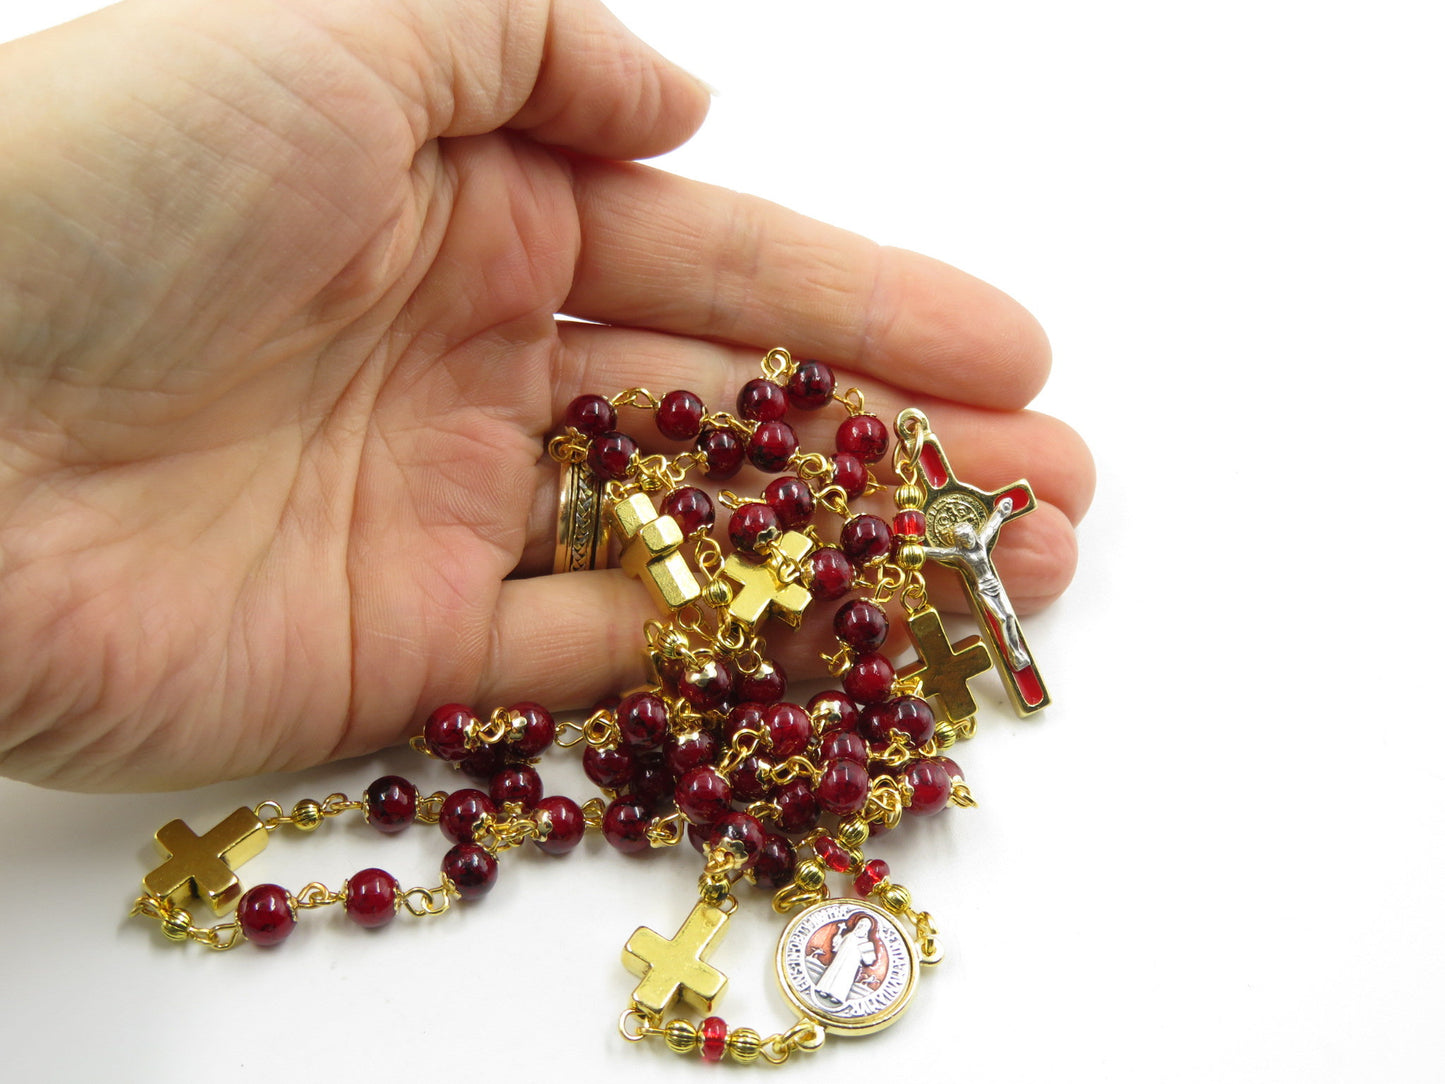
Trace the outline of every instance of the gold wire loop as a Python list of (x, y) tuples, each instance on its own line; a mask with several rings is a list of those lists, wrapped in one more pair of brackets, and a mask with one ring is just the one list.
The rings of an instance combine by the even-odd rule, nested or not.
[(268, 832), (273, 831), (283, 824), (290, 823), (290, 818), (286, 815), (284, 807), (274, 800), (268, 799), (257, 804), (253, 809), (254, 814)]
[(450, 895), (447, 890), (447, 885), (443, 884), (433, 889), (415, 887), (407, 890), (400, 895), (402, 904), (413, 916), (422, 917), (444, 913), (450, 906)]
[(634, 406), (654, 411), (660, 404), (660, 399), (644, 387), (634, 387), (622, 391), (611, 397), (608, 401), (613, 407)]
[(793, 370), (793, 361), (789, 352), (785, 348), (776, 347), (769, 350), (762, 360), (761, 366), (764, 376), (775, 381), (790, 376)]

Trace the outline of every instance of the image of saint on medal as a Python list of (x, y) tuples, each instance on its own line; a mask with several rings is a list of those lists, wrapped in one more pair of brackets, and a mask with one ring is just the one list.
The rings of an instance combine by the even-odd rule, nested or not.
[(822, 1010), (833, 1012), (841, 1011), (852, 1001), (875, 992), (888, 973), (888, 956), (879, 940), (874, 917), (863, 911), (856, 911), (842, 919), (821, 926), (809, 940), (805, 950), (805, 965), (812, 984), (811, 997)]

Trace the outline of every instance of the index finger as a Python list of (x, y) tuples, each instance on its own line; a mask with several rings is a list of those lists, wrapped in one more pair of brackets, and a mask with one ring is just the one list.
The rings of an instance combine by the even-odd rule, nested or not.
[(797, 355), (842, 364), (901, 387), (998, 410), (1026, 406), (1043, 384), (1051, 362), (1048, 341), (1036, 320), (1007, 294), (960, 270), (910, 251), (886, 247), (763, 200), (629, 163), (578, 161), (573, 180), (581, 228), (581, 247), (573, 284), (562, 311), (586, 319), (764, 347), (786, 341)]

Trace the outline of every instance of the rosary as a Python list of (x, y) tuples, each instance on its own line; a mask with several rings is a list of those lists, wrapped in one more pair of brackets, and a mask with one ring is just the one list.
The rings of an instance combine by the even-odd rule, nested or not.
[[(690, 843), (704, 858), (696, 903), (672, 937), (638, 927), (622, 949), (622, 963), (639, 981), (618, 1024), (628, 1041), (658, 1039), (679, 1053), (777, 1063), (821, 1047), (827, 1034), (862, 1035), (889, 1026), (910, 1003), (921, 967), (942, 960), (937, 929), (882, 860), (863, 854), (868, 839), (915, 817), (975, 804), (956, 763), (941, 754), (974, 731), (976, 707), (968, 682), (995, 668), (1020, 715), (1042, 710), (1049, 698), (990, 556), (1001, 526), (1036, 506), (1026, 481), (990, 493), (958, 480), (924, 413), (907, 408), (895, 419), (893, 519), (853, 510), (852, 503), (887, 489), (870, 470), (889, 453), (889, 432), (855, 387), (839, 394), (830, 368), (774, 348), (738, 396), (736, 413), (709, 412), (698, 396), (682, 389), (657, 397), (643, 389), (575, 398), (547, 451), (562, 469), (555, 571), (604, 567), (615, 535), (622, 569), (648, 587), (661, 615), (644, 626), (648, 684), (597, 705), (582, 723), (558, 723), (539, 703), (518, 703), (483, 716), (455, 703), (434, 710), (411, 747), (450, 764), (478, 786), (425, 795), (399, 775), (377, 779), (359, 800), (344, 795), (240, 808), (202, 836), (175, 819), (154, 836), (165, 861), (147, 875), (131, 913), (156, 919), (166, 937), (224, 951), (244, 941), (268, 947), (288, 938), (303, 911), (335, 905), (361, 927), (386, 926), (402, 909), (420, 918), (484, 896), (496, 880), (499, 855), (528, 842), (554, 856), (572, 851), (590, 829), (626, 853)], [(273, 883), (243, 889), (234, 871), (284, 826), (304, 834), (353, 811), (384, 834), (436, 823), (449, 842), (437, 886), (404, 889), (382, 869), (363, 869), (334, 890), (313, 881), (294, 894)], [(711, 1015), (728, 978), (709, 962), (740, 902), (733, 892), (743, 881), (772, 892), (771, 909), (789, 918), (776, 948), (775, 975), (798, 1022), (770, 1037)], [(845, 598), (832, 615), (837, 648), (822, 657), (841, 688), (820, 692), (803, 705), (786, 700), (787, 677), (763, 638)], [(957, 571), (981, 633), (952, 643), (929, 596), (922, 568), (929, 560)], [(545, 797), (536, 763), (552, 744), (581, 748), (585, 773), (606, 798)], [(818, 411), (835, 403), (845, 410), (832, 455), (801, 451), (787, 411)], [(689, 449), (647, 456), (618, 426), (619, 408), (650, 412), (660, 435)], [(918, 660), (898, 670), (882, 651), (890, 628), (889, 606), (902, 619)], [(733, 479), (747, 463), (771, 479), (757, 498), (688, 484)], [(727, 549), (712, 535), (719, 503), (727, 510)], [(226, 920), (202, 926), (192, 911), (200, 902)], [(853, 895), (831, 894), (828, 874), (845, 877)], [(679, 1001), (706, 1018), (667, 1017)]]

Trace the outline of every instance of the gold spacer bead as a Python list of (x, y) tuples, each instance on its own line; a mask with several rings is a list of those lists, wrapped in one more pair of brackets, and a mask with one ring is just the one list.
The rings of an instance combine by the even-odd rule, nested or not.
[(867, 840), (869, 836), (869, 829), (866, 823), (860, 820), (853, 819), (840, 823), (835, 838), (842, 846), (850, 850), (855, 850), (861, 847)]
[(762, 1039), (758, 1032), (750, 1028), (738, 1028), (728, 1033), (727, 1040), (727, 1046), (730, 1054), (737, 1061), (746, 1063), (753, 1061), (760, 1056), (762, 1049)]
[(657, 650), (664, 657), (670, 659), (677, 659), (683, 657), (688, 651), (688, 641), (685, 635), (673, 629), (665, 632), (658, 638)]
[(682, 1054), (688, 1053), (695, 1049), (697, 1042), (697, 1034), (695, 1026), (689, 1021), (682, 1019), (673, 1019), (666, 1024), (664, 1030), (664, 1039), (669, 1048), (675, 1052)]
[(294, 827), (303, 832), (311, 832), (320, 826), (324, 819), (321, 804), (314, 799), (304, 799), (297, 802), (290, 813), (291, 821)]
[(933, 741), (939, 750), (945, 750), (956, 744), (958, 737), (957, 731), (952, 721), (944, 719), (937, 722), (934, 730)]
[(730, 894), (730, 884), (724, 876), (714, 880), (705, 876), (699, 883), (699, 895), (701, 900), (711, 906), (721, 907)]
[(794, 879), (795, 883), (805, 890), (812, 891), (822, 887), (825, 881), (825, 869), (817, 859), (810, 859), (796, 865)]
[(716, 608), (720, 608), (729, 605), (733, 598), (733, 591), (729, 583), (721, 576), (710, 581), (703, 591), (703, 599), (706, 604)]
[(185, 910), (174, 910), (164, 916), (161, 927), (164, 936), (173, 941), (186, 941), (193, 924), (190, 916)]
[(895, 913), (901, 913), (909, 909), (911, 905), (911, 893), (903, 885), (894, 883), (889, 885), (886, 889), (880, 887), (877, 893), (881, 902), (888, 911)]
[(915, 509), (923, 507), (925, 500), (925, 495), (923, 489), (917, 485), (905, 484), (897, 487), (894, 494), (895, 502), (900, 509)]
[(904, 544), (899, 547), (897, 559), (898, 564), (904, 571), (917, 571), (923, 567), (927, 558), (921, 544), (909, 542)]

